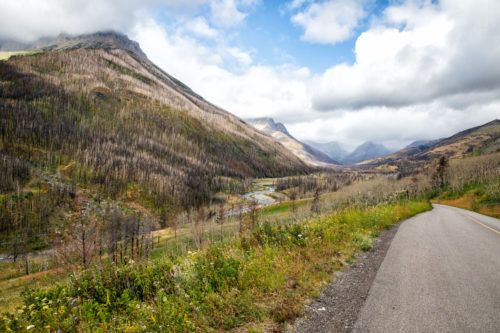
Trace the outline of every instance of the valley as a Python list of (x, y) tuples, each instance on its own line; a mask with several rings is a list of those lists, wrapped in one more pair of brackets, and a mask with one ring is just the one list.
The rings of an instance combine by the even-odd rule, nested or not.
[(269, 117), (243, 120), (211, 103), (149, 60), (138, 44), (121, 33), (103, 32), (44, 40), (20, 50), (0, 53), (0, 308), (0, 331), (55, 331), (250, 332), (283, 332), (306, 312), (306, 306), (355, 261), (358, 254), (371, 250), (380, 233), (403, 220), (433, 209), (432, 204), (447, 204), (499, 218), (500, 201), (500, 123), (498, 119), (438, 140), (416, 141), (395, 153), (377, 142), (366, 141), (349, 153), (337, 142), (301, 142), (289, 133), (285, 126)]

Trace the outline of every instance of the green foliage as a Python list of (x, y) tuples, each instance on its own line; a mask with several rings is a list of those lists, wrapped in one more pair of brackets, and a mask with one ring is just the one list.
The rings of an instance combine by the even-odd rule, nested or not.
[(195, 262), (193, 272), (194, 276), (192, 289), (202, 293), (208, 293), (212, 292), (217, 293), (237, 285), (239, 278), (240, 262), (234, 258), (225, 257), (219, 248), (214, 246), (207, 251), (205, 255), (198, 257)]
[(127, 331), (190, 332), (195, 331), (204, 332), (230, 330), (252, 323), (263, 321), (283, 322), (293, 319), (302, 313), (304, 300), (316, 293), (334, 268), (338, 268), (357, 251), (369, 249), (372, 244), (371, 240), (383, 229), (398, 221), (430, 208), (429, 203), (408, 201), (397, 204), (384, 204), (365, 209), (346, 209), (330, 215), (313, 219), (304, 224), (263, 223), (247, 234), (240, 240), (213, 245), (206, 250), (191, 254), (174, 262), (164, 259), (142, 264), (132, 263), (118, 267), (104, 264), (71, 277), (70, 283), (45, 290), (29, 290), (24, 295), (24, 306), (12, 314), (5, 314), (0, 317), (0, 331), (22, 331), (32, 324), (37, 331), (99, 331), (118, 332)]
[(308, 235), (308, 230), (306, 225), (300, 224), (285, 224), (285, 225), (278, 223), (265, 222), (255, 229), (250, 236), (255, 241), (255, 243), (262, 247), (267, 246), (305, 246), (305, 241)]
[(372, 249), (373, 245), (373, 237), (372, 239), (371, 235), (359, 234), (355, 234), (355, 243), (359, 246), (361, 250), (366, 251), (368, 251)]
[(498, 217), (500, 213), (499, 207), (500, 205), (500, 180), (494, 180), (483, 183), (467, 183), (459, 187), (446, 187), (432, 194), (435, 202), (459, 207), (476, 211), (482, 214)]

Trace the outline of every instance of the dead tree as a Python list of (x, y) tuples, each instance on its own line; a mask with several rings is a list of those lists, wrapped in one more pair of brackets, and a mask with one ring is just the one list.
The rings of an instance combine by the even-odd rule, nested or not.
[(295, 216), (297, 210), (296, 201), (297, 197), (297, 193), (294, 191), (292, 191), (289, 196), (291, 203), (291, 210), (293, 215)]
[(207, 214), (205, 208), (201, 205), (197, 210), (196, 215), (193, 222), (192, 229), (192, 234), (193, 240), (198, 249), (202, 248), (203, 238), (203, 224), (207, 218)]
[(448, 162), (448, 158), (445, 156), (441, 156), (438, 161), (437, 164), (435, 171), (432, 178), (433, 178), (433, 182), (435, 186), (441, 188), (445, 186), (446, 184), (446, 175), (449, 163)]
[(225, 209), (224, 204), (222, 201), (219, 205), (217, 212), (216, 218), (216, 222), (220, 225), (220, 230), (221, 238), (223, 235), (223, 226), (225, 218)]
[(311, 207), (311, 212), (315, 214), (319, 214), (320, 212), (320, 193), (319, 188), (316, 188), (315, 190), (313, 199)]
[(238, 216), (239, 228), (238, 232), (240, 236), (242, 235), (243, 231), (243, 206), (240, 202), (238, 205)]
[(253, 231), (258, 222), (258, 204), (256, 200), (251, 200), (249, 206), (249, 214), (248, 212), (249, 220), (249, 229)]

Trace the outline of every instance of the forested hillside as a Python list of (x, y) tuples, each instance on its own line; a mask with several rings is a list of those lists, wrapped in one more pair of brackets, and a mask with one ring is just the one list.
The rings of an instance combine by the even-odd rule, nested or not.
[[(209, 203), (217, 191), (236, 193), (242, 191), (242, 180), (247, 177), (281, 176), (309, 172), (309, 168), (280, 145), (234, 116), (210, 104), (176, 79), (165, 73), (148, 60), (137, 45), (124, 36), (112, 33), (97, 34), (59, 40), (54, 45), (12, 57), (0, 63), (0, 235), (15, 235), (13, 229), (31, 230), (28, 234), (46, 239), (53, 223), (69, 220), (65, 214), (102, 206), (100, 201), (133, 202), (139, 211), (159, 217), (160, 225), (176, 212)], [(4, 239), (4, 245), (13, 241)]]

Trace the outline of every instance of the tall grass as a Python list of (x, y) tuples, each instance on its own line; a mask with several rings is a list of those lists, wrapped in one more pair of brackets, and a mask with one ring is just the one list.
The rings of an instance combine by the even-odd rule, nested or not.
[(475, 211), (487, 215), (500, 218), (500, 152), (494, 154), (471, 157), (464, 159), (451, 161), (445, 177), (446, 182), (446, 186), (434, 193), (434, 201), (440, 203), (454, 206)]
[(143, 331), (168, 332), (209, 332), (241, 329), (250, 330), (265, 327), (269, 329), (280, 329), (282, 323), (292, 320), (302, 313), (306, 300), (318, 293), (322, 286), (331, 279), (332, 272), (341, 268), (357, 251), (370, 249), (373, 238), (382, 230), (399, 221), (429, 209), (430, 205), (425, 201), (407, 201), (399, 203), (381, 204), (367, 208), (347, 208), (332, 214), (311, 219), (304, 223), (263, 223), (239, 238), (212, 245), (206, 249), (173, 259), (163, 257), (147, 264), (130, 263), (121, 267), (102, 265), (73, 276), (70, 282), (44, 290), (27, 291), (24, 295), (24, 305), (14, 313), (1, 315), (0, 331), (24, 331), (28, 328), (38, 331), (138, 332)]

